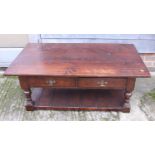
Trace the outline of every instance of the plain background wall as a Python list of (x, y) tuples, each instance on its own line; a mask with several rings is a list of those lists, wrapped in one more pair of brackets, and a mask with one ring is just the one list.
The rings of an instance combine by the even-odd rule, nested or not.
[(6, 48), (5, 47), (9, 48), (10, 46), (10, 48), (17, 47), (24, 47), (28, 42), (28, 34), (0, 34), (0, 48), (4, 48), (2, 47)]
[(8, 67), (13, 60), (14, 60), (21, 51), (24, 46), (28, 43), (29, 39), (29, 38), (28, 34), (0, 34), (0, 67)]
[(38, 39), (41, 40), (43, 42), (80, 42), (84, 43), (87, 42), (94, 43), (92, 42), (113, 43), (131, 43), (135, 45), (139, 53), (155, 53), (155, 34), (88, 34), (46, 34), (38, 35), (18, 34), (0, 34), (0, 48), (18, 48), (23, 47), (29, 42), (31, 42), (30, 37), (31, 36), (34, 40), (34, 37), (36, 41), (34, 42), (39, 42), (37, 41)]

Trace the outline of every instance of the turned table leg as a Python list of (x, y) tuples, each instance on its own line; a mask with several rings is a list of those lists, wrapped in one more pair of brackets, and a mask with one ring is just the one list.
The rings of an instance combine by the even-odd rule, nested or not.
[(33, 102), (31, 96), (31, 89), (30, 88), (28, 89), (24, 89), (24, 93), (26, 98), (27, 104), (25, 106), (27, 111), (33, 111), (34, 109)]
[(19, 77), (20, 85), (24, 92), (26, 99), (27, 103), (26, 103), (25, 107), (27, 111), (33, 111), (34, 109), (33, 100), (32, 102), (31, 94), (31, 90), (28, 84), (28, 81), (26, 77)]
[(125, 92), (124, 97), (124, 109), (121, 111), (126, 112), (130, 112), (130, 98), (132, 95), (132, 91), (134, 90), (135, 82), (136, 79), (134, 78), (128, 78), (127, 80)]
[(132, 96), (132, 92), (130, 92), (126, 91), (124, 95), (125, 103), (124, 101), (124, 105), (123, 108), (124, 106), (123, 112), (130, 112), (130, 97)]

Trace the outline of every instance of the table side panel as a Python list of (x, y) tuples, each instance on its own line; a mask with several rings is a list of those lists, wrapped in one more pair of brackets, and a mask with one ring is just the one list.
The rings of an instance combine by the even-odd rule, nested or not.
[(29, 87), (45, 87), (62, 88), (89, 88), (112, 89), (125, 89), (127, 85), (127, 78), (90, 78), (84, 78), (80, 77), (74, 78), (58, 77), (40, 76), (20, 76), (20, 80), (24, 81), (22, 83), (22, 84), (26, 84)]

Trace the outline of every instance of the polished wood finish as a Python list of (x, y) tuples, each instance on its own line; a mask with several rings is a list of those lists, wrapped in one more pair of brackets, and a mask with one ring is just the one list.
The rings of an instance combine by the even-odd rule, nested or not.
[(126, 79), (124, 78), (125, 79), (121, 78), (79, 78), (78, 81), (78, 87), (83, 88), (83, 87), (86, 88), (90, 88), (88, 87), (95, 88), (101, 88), (116, 89), (122, 89), (126, 87)]
[(133, 45), (125, 44), (76, 44), (78, 43), (66, 44), (63, 43), (59, 44), (28, 44), (8, 69), (6, 70), (5, 75), (18, 75), (21, 87), (24, 91), (25, 96), (27, 100), (27, 105), (25, 106), (28, 111), (43, 109), (68, 110), (104, 110), (108, 111), (113, 110), (118, 111), (129, 112), (130, 108), (129, 101), (135, 86), (135, 81), (137, 77), (150, 77), (149, 71), (148, 71)]
[(76, 43), (69, 43), (71, 44), (65, 43), (49, 43), (39, 44), (33, 43), (35, 44), (28, 44), (11, 65), (6, 71), (4, 75), (15, 75), (22, 76), (20, 75), (33, 76), (31, 75), (40, 76), (58, 76), (69, 77), (67, 76), (76, 77), (149, 77), (150, 75), (142, 60), (138, 54), (135, 48), (132, 44), (116, 44), (88, 43), (84, 44)]
[(53, 77), (43, 77), (39, 76), (37, 77), (33, 77), (29, 76), (31, 77), (23, 77), (27, 79), (28, 80), (26, 80), (30, 87), (75, 87), (76, 85), (76, 80), (73, 78), (69, 78)]

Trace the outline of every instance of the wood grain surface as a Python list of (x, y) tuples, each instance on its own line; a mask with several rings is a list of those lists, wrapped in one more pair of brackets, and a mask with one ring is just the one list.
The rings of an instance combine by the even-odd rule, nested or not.
[(51, 44), (45, 43), (41, 44), (29, 43), (19, 55), (16, 59), (6, 71), (4, 75), (15, 75), (22, 76), (20, 75), (31, 76), (31, 75), (38, 76), (38, 75), (45, 76), (58, 76), (69, 77), (67, 76), (74, 77), (149, 77), (150, 75), (148, 70), (141, 59), (137, 52), (135, 48), (132, 44), (117, 44), (87, 43), (88, 44), (80, 43), (55, 43)]

